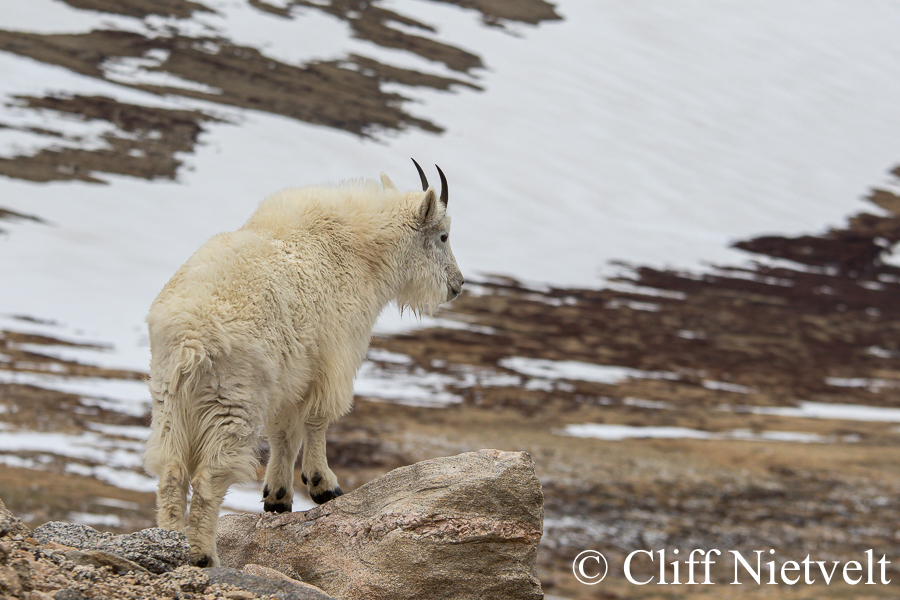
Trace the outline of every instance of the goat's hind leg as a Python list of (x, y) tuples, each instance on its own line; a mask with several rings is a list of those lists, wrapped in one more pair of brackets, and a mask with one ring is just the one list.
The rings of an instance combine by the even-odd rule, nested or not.
[(167, 405), (158, 395), (154, 394), (150, 437), (147, 442), (144, 458), (147, 469), (159, 477), (157, 496), (157, 527), (184, 533), (189, 479), (189, 472), (185, 457), (185, 449), (179, 445), (180, 438), (173, 433), (173, 417), (167, 409), (171, 404)]
[(198, 428), (204, 434), (195, 447), (194, 456), (197, 467), (191, 479), (192, 495), (189, 518), (188, 539), (192, 564), (201, 567), (215, 567), (220, 565), (216, 549), (216, 533), (220, 507), (230, 485), (254, 479), (257, 461), (255, 454), (255, 430), (245, 410), (239, 406), (219, 397), (218, 402), (203, 419), (209, 426)]
[(194, 475), (191, 481), (193, 491), (189, 519), (190, 532), (188, 536), (191, 564), (202, 568), (219, 566), (220, 564), (216, 548), (216, 535), (219, 511), (226, 492), (233, 480), (230, 476), (220, 473), (213, 475), (207, 469), (202, 469)]
[(179, 462), (171, 462), (165, 466), (161, 474), (157, 494), (157, 526), (165, 529), (177, 531), (184, 533), (189, 479), (184, 466)]

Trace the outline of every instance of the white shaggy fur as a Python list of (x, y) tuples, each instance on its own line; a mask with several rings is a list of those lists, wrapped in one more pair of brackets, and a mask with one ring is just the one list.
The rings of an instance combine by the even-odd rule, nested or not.
[[(266, 510), (290, 510), (293, 493), (293, 467), (302, 443), (302, 473), (312, 498), (321, 503), (342, 493), (325, 457), (325, 432), (329, 423), (351, 410), (353, 378), (367, 351), (373, 325), (379, 313), (391, 300), (418, 313), (458, 296), (464, 282), (447, 241), (450, 220), (434, 189), (402, 193), (382, 174), (382, 183), (359, 181), (333, 186), (285, 190), (264, 200), (242, 229), (213, 237), (180, 268), (156, 298), (147, 317), (151, 346), (152, 431), (145, 453), (146, 467), (160, 478), (157, 502), (159, 527), (187, 532), (193, 564), (218, 566), (215, 538), (219, 507), (230, 484), (255, 479), (257, 437), (262, 429), (272, 449), (265, 477)], [(190, 485), (193, 495), (186, 524), (187, 492)]]

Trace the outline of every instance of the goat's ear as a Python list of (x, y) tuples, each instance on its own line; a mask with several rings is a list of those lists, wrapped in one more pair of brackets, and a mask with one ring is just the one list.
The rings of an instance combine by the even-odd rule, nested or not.
[(426, 191), (421, 205), (419, 209), (419, 217), (420, 223), (424, 224), (435, 217), (437, 213), (437, 195), (433, 187), (429, 187)]
[(390, 179), (387, 174), (382, 172), (380, 176), (381, 177), (381, 181), (385, 190), (396, 190), (398, 189), (395, 185)]

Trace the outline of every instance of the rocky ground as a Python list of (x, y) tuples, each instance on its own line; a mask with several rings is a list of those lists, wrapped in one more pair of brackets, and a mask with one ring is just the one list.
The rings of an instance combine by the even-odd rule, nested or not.
[[(390, 469), (433, 457), (486, 448), (529, 451), (545, 496), (545, 530), (538, 556), (538, 571), (546, 593), (567, 598), (665, 598), (686, 595), (810, 598), (893, 598), (900, 578), (900, 515), (897, 506), (900, 429), (896, 423), (842, 417), (812, 418), (800, 403), (900, 408), (900, 269), (881, 260), (900, 239), (900, 195), (875, 189), (869, 199), (878, 214), (860, 214), (829, 231), (797, 238), (770, 236), (737, 243), (757, 261), (740, 266), (716, 265), (699, 272), (675, 272), (622, 264), (620, 278), (603, 289), (560, 289), (530, 286), (500, 277), (473, 283), (441, 316), (458, 325), (375, 339), (372, 346), (412, 358), (411, 364), (381, 364), (386, 370), (441, 374), (461, 402), (441, 408), (414, 407), (358, 397), (354, 411), (329, 430), (329, 458), (345, 489), (353, 489)], [(381, 91), (380, 83), (397, 80), (435, 87), (474, 84), (461, 76), (482, 65), (479, 57), (426, 39), (389, 29), (385, 23), (406, 18), (372, 4), (335, 0), (330, 3), (295, 2), (348, 19), (360, 37), (412, 48), (462, 74), (458, 81), (392, 69), (358, 56), (353, 64), (273, 65), (252, 49), (234, 47), (223, 41), (94, 32), (75, 37), (0, 32), (0, 47), (99, 78), (107, 56), (139, 56), (153, 49), (168, 51), (158, 68), (224, 91), (204, 99), (279, 113), (367, 136), (384, 129), (441, 127), (406, 114), (402, 97)], [(112, 150), (51, 149), (30, 157), (0, 160), (0, 174), (35, 180), (70, 179), (101, 181), (104, 173), (172, 178), (180, 167), (176, 153), (190, 151), (212, 113), (147, 109), (100, 97), (18, 98), (21, 107), (61, 111), (109, 121), (128, 134), (110, 140)], [(717, 565), (719, 586), (630, 585), (620, 573), (623, 560), (632, 550), (775, 550), (773, 560), (859, 560), (869, 548), (893, 561), (886, 570), (895, 585), (730, 586), (728, 559)], [(32, 466), (36, 453), (20, 452), (0, 468), (0, 498), (31, 527), (77, 513), (116, 516), (103, 530), (129, 532), (153, 525), (153, 494), (127, 490), (71, 470), (63, 457)], [(86, 402), (82, 397), (27, 384), (0, 383), (0, 418), (12, 428), (42, 432), (80, 432), (96, 424), (147, 425), (148, 415), (131, 416)], [(138, 380), (145, 374), (107, 370), (58, 357), (59, 339), (0, 331), (0, 370)], [(636, 427), (680, 427), (707, 435), (675, 439), (639, 438), (611, 441), (564, 435), (566, 426), (587, 423)], [(461, 1), (498, 26), (511, 19), (530, 22), (557, 17), (547, 2)], [(203, 10), (192, 2), (67, 0), (72, 6), (132, 14)], [(571, 559), (588, 547), (602, 551), (610, 561), (612, 574), (598, 586), (581, 585), (572, 576)], [(619, 378), (541, 375), (542, 361), (572, 361), (629, 368)], [(659, 574), (646, 562), (634, 570), (643, 579)], [(0, 219), (29, 217), (0, 209)], [(257, 0), (260, 10), (282, 10)], [(527, 368), (509, 358), (531, 359)], [(182, 89), (148, 91), (184, 94)]]
[(273, 570), (250, 564), (242, 570), (222, 568), (204, 570), (186, 565), (190, 551), (182, 534), (154, 528), (127, 535), (115, 536), (98, 532), (89, 527), (60, 523), (48, 523), (34, 531), (29, 530), (0, 501), (0, 598), (20, 598), (30, 600), (84, 600), (88, 598), (149, 600), (175, 598), (183, 600), (255, 600), (259, 598), (277, 598), (281, 600), (327, 600), (331, 598), (317, 588), (292, 580)]

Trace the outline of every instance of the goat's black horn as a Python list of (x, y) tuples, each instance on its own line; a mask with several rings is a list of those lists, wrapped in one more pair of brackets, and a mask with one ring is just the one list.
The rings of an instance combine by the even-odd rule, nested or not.
[(414, 160), (416, 159), (411, 159), (415, 166), (417, 170), (421, 180), (423, 191), (426, 191), (428, 187), (428, 182), (426, 177), (422, 169), (419, 164)]
[(441, 189), (440, 200), (446, 209), (448, 202), (448, 186), (447, 181), (442, 171), (439, 166), (435, 165), (439, 174), (442, 188)]

